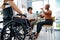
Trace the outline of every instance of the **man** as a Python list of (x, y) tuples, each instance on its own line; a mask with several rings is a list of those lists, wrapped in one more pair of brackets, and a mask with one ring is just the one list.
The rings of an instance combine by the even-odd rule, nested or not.
[(27, 10), (28, 11), (27, 18), (30, 22), (30, 24), (32, 27), (33, 30), (34, 25), (36, 22), (36, 20), (37, 16), (33, 13), (32, 12), (32, 7), (28, 7)]
[(40, 17), (44, 17), (45, 19), (46, 20), (38, 23), (37, 24), (37, 29), (36, 38), (38, 38), (39, 33), (41, 30), (43, 25), (47, 24), (48, 25), (52, 25), (53, 22), (52, 19), (51, 15), (52, 17), (52, 12), (49, 8), (51, 7), (49, 6), (51, 5), (47, 4), (46, 3), (45, 8), (46, 11), (45, 12), (42, 7), (41, 9), (43, 12), (44, 13), (40, 15)]

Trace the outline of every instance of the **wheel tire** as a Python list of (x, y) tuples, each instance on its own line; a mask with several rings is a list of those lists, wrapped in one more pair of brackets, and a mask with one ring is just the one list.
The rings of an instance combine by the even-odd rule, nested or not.
[[(11, 25), (15, 25), (16, 22), (15, 21), (10, 21), (10, 22), (6, 23), (6, 25), (3, 28), (1, 33), (1, 40), (12, 40), (12, 37), (10, 38), (10, 32), (9, 33), (6, 33), (7, 32), (7, 28), (9, 28), (9, 30), (8, 31), (10, 31), (10, 27), (11, 27)], [(5, 38), (6, 34), (8, 35), (7, 38)], [(16, 39), (19, 40), (16, 36), (14, 37)], [(9, 38), (10, 38), (10, 39)]]

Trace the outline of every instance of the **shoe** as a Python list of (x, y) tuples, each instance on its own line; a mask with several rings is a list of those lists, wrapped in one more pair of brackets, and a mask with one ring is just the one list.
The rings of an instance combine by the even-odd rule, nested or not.
[(37, 40), (39, 33), (36, 33), (35, 37), (36, 35), (36, 38)]

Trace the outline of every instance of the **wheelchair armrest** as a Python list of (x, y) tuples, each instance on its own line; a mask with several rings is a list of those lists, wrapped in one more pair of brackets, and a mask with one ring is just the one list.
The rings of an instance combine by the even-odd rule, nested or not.
[(22, 16), (26, 17), (26, 15), (22, 14), (17, 14), (17, 15), (22, 17)]

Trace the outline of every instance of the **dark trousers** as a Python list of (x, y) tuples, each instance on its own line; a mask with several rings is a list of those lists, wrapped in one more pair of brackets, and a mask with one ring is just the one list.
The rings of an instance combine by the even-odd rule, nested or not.
[(11, 20), (12, 20), (13, 12), (13, 11), (12, 7), (8, 7), (2, 10), (3, 16), (3, 21), (4, 21), (3, 25), (4, 25)]
[(12, 18), (10, 17), (6, 17), (8, 18), (3, 18), (3, 22), (4, 20), (3, 25), (4, 25), (8, 22), (12, 20)]
[(43, 25), (52, 25), (53, 23), (53, 21), (48, 19), (45, 19), (47, 20), (37, 23), (37, 32), (38, 34), (41, 30)]

